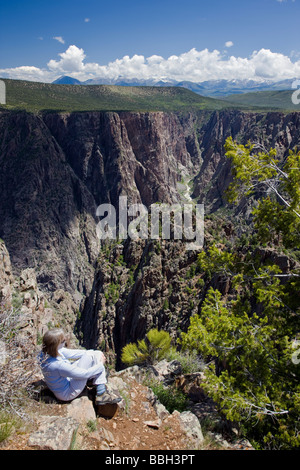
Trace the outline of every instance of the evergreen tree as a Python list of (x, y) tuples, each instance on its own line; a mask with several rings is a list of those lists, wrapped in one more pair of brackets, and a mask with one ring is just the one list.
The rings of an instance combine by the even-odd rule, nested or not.
[(156, 329), (152, 329), (146, 335), (145, 339), (140, 340), (136, 343), (130, 343), (125, 346), (122, 350), (121, 359), (123, 363), (128, 365), (141, 364), (153, 364), (157, 362), (163, 358), (170, 349), (171, 345), (171, 338), (168, 332)]
[[(226, 154), (232, 164), (233, 181), (229, 188), (228, 197), (230, 202), (237, 202), (244, 198), (253, 203), (253, 228), (246, 247), (240, 239), (235, 241), (230, 252), (224, 251), (224, 244), (212, 244), (198, 256), (198, 268), (204, 273), (208, 286), (212, 276), (221, 275), (230, 285), (230, 290), (225, 296), (217, 289), (209, 288), (198, 315), (192, 316), (187, 333), (182, 335), (181, 341), (183, 348), (196, 349), (209, 363), (205, 387), (227, 418), (240, 424), (256, 444), (256, 448), (281, 449), (300, 449), (300, 367), (296, 348), (300, 329), (300, 271), (299, 266), (300, 250), (300, 153), (292, 152), (282, 164), (276, 159), (276, 152), (272, 148), (269, 152), (250, 144), (243, 147), (229, 138), (226, 143)], [(283, 271), (276, 262), (283, 253), (290, 261), (290, 268)]]

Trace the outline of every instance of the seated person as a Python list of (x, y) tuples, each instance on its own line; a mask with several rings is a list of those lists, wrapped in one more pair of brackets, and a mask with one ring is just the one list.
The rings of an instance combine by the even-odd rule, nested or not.
[(114, 396), (107, 391), (106, 386), (107, 380), (106, 375), (106, 371), (104, 366), (106, 359), (103, 353), (95, 350), (73, 349), (67, 348), (65, 335), (62, 329), (56, 328), (45, 333), (43, 340), (42, 350), (39, 356), (39, 362), (43, 373), (44, 379), (48, 387), (53, 393), (57, 399), (64, 401), (70, 401), (77, 397), (82, 392), (86, 385), (87, 380), (91, 379), (96, 388), (96, 405), (110, 404), (119, 402), (122, 398)]

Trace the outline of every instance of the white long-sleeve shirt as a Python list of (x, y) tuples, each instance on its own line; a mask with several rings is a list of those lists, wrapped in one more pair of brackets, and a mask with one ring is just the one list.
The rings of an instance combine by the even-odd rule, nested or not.
[(58, 399), (65, 401), (75, 398), (78, 391), (78, 381), (82, 380), (84, 389), (84, 381), (98, 376), (106, 370), (101, 362), (86, 369), (79, 367), (76, 362), (73, 363), (69, 361), (79, 359), (89, 351), (85, 350), (62, 348), (59, 351), (59, 356), (55, 358), (41, 353), (39, 359), (45, 381), (48, 387)]

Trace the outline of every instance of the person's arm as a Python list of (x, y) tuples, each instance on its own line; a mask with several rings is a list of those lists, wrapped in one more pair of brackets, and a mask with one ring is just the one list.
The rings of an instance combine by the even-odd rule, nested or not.
[(59, 348), (59, 353), (66, 359), (78, 359), (82, 357), (87, 351), (84, 349), (71, 349), (64, 347), (60, 349)]
[(104, 371), (104, 367), (101, 363), (91, 367), (87, 369), (80, 368), (75, 364), (68, 363), (67, 361), (60, 361), (57, 365), (57, 369), (61, 376), (69, 378), (80, 379), (88, 379), (93, 377), (99, 374)]

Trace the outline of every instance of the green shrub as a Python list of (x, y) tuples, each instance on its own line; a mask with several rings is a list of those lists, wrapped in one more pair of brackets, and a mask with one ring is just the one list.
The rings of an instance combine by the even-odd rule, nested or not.
[(148, 384), (149, 388), (151, 388), (153, 392), (160, 402), (162, 404), (165, 406), (169, 413), (171, 413), (175, 410), (182, 412), (186, 409), (187, 405), (187, 396), (181, 391), (177, 389), (174, 385), (167, 387), (165, 387), (162, 383), (157, 381), (151, 380)]
[(159, 361), (165, 357), (171, 346), (171, 338), (169, 333), (155, 329), (151, 329), (147, 334), (145, 339), (140, 340), (136, 343), (130, 343), (122, 349), (121, 359), (123, 363), (128, 365), (143, 364), (152, 364)]
[(0, 442), (4, 442), (7, 438), (11, 436), (11, 435), (19, 425), (19, 421), (16, 416), (9, 412), (4, 409), (0, 409)]
[(106, 299), (109, 304), (114, 304), (118, 301), (120, 293), (120, 285), (118, 284), (113, 283), (109, 284), (104, 294)]
[(177, 360), (181, 365), (183, 374), (190, 374), (198, 372), (204, 369), (205, 365), (204, 361), (198, 355), (196, 349), (188, 352), (184, 351), (178, 351), (174, 348), (171, 348), (166, 355), (165, 359), (170, 362), (170, 361)]

